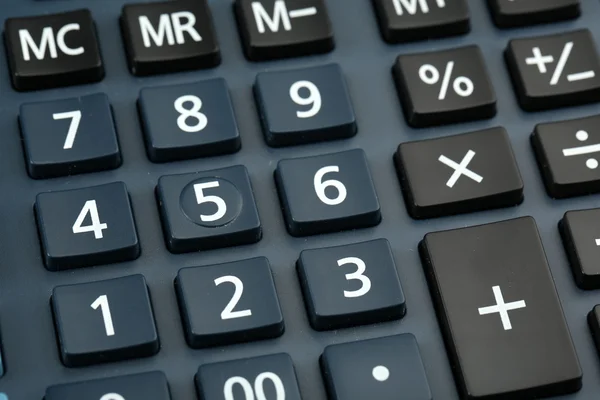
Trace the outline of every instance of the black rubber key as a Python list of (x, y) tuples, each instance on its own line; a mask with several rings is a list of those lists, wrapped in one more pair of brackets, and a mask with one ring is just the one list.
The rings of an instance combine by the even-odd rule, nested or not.
[(596, 153), (600, 152), (600, 115), (574, 120), (546, 123), (537, 125), (531, 139), (533, 147), (543, 178), (546, 189), (549, 195), (554, 198), (564, 198), (574, 196), (585, 195), (600, 192), (600, 171), (598, 159)]
[(272, 399), (301, 400), (301, 397), (292, 360), (288, 354), (281, 353), (270, 355), (202, 365), (197, 372), (195, 379), (197, 391), (200, 398), (208, 400), (225, 398), (227, 400), (235, 398), (233, 393), (244, 394), (246, 399)]
[(600, 101), (600, 62), (592, 35), (587, 29), (577, 31), (546, 36), (511, 40), (505, 52), (505, 56), (515, 89), (521, 108), (527, 111), (535, 111), (576, 105)]
[(398, 276), (395, 263), (389, 242), (385, 238), (372, 241), (333, 247), (307, 250), (303, 250), (297, 263), (297, 269), (311, 326), (320, 331), (388, 321), (402, 318), (406, 312), (405, 299)]
[(62, 361), (66, 366), (75, 367), (142, 357), (152, 356), (158, 352), (160, 345), (154, 319), (150, 297), (144, 277), (140, 275), (132, 275), (126, 277), (80, 284), (58, 286), (53, 291), (51, 302)]
[(342, 152), (302, 158), (280, 160), (275, 174), (275, 179), (288, 231), (292, 236), (304, 236), (373, 226), (379, 224), (381, 216), (379, 203), (372, 180), (364, 151), (361, 148)]
[(487, 209), (519, 205), (523, 200), (523, 183), (506, 131), (502, 128), (494, 128), (486, 130), (434, 139), (404, 143), (400, 145), (394, 159), (409, 214), (416, 219), (429, 218), (461, 213), (473, 212)]
[(590, 313), (588, 313), (587, 319), (594, 343), (599, 354), (600, 354), (600, 305), (596, 305)]
[(111, 106), (107, 96), (102, 93), (61, 100), (30, 103), (23, 104), (20, 109), (19, 119), (28, 172), (31, 177), (37, 179), (76, 174), (118, 168), (121, 164), (121, 158)]
[(249, 60), (256, 61), (299, 56), (330, 52), (334, 47), (333, 31), (324, 0), (236, 0), (234, 7), (236, 17), (245, 54)]
[(529, 0), (525, 1), (503, 0), (488, 0), (493, 19), (496, 25), (501, 28), (505, 28), (555, 22), (572, 19), (576, 18), (580, 16), (580, 0)]
[(138, 76), (150, 75), (217, 66), (221, 60), (219, 48), (214, 30), (212, 17), (206, 0), (132, 4), (124, 6), (121, 17), (121, 27), (131, 73)]
[(320, 359), (320, 363), (330, 400), (363, 400), (367, 399), (388, 400), (408, 399), (413, 400), (432, 400), (432, 396), (419, 350), (415, 337), (411, 333), (380, 338), (327, 346)]
[(164, 373), (155, 371), (146, 373), (87, 381), (68, 384), (64, 384), (52, 386), (47, 389), (44, 400), (171, 400), (169, 387)]
[(570, 264), (577, 286), (582, 289), (600, 289), (600, 264), (598, 261), (600, 254), (600, 226), (598, 223), (600, 220), (600, 209), (589, 209), (589, 210), (567, 211), (559, 225), (560, 231)]
[(36, 198), (35, 211), (45, 265), (52, 271), (126, 261), (136, 259), (140, 254), (140, 247), (128, 192), (123, 181), (98, 186), (61, 191), (40, 193)]
[(423, 127), (485, 119), (491, 118), (496, 115), (496, 97), (495, 92), (491, 84), (481, 51), (477, 46), (467, 46), (454, 49), (435, 52), (401, 55), (397, 59), (393, 69), (393, 74), (407, 121), (412, 127)]
[(21, 91), (36, 90), (64, 86), (75, 85), (99, 81), (104, 78), (104, 69), (98, 42), (95, 25), (89, 10), (82, 9), (65, 13), (39, 16), (35, 17), (13, 18), (7, 19), (5, 23), (4, 37), (11, 74), (12, 83), (15, 89)]
[(464, 34), (470, 32), (470, 19), (469, 10), (466, 0), (422, 0), (418, 1), (392, 0), (372, 0), (377, 15), (382, 36), (388, 43), (396, 43), (439, 38)]
[(175, 285), (187, 341), (190, 347), (197, 348), (279, 337), (284, 333), (284, 323), (270, 266), (267, 258), (259, 257), (250, 259), (222, 264), (181, 269), (175, 281)]
[(562, 310), (535, 221), (530, 216), (496, 223), (427, 234), (419, 246), (419, 250), (451, 361), (460, 393), (464, 399), (529, 399), (561, 395), (578, 391), (582, 384), (582, 372)]
[(262, 236), (261, 225), (248, 172), (244, 166), (238, 165), (222, 169), (186, 174), (162, 176), (159, 180), (156, 193), (166, 243), (169, 250), (174, 253), (181, 253), (254, 243), (260, 240)]

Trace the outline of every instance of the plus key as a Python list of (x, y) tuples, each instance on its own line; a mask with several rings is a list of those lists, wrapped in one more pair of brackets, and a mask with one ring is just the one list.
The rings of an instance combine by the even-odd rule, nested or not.
[(600, 101), (600, 63), (591, 34), (587, 29), (568, 33), (541, 37), (511, 40), (505, 53), (505, 57), (508, 65), (521, 107), (527, 111), (533, 111)]
[(419, 246), (420, 254), (460, 394), (462, 400), (485, 399), (527, 400), (561, 395), (578, 391), (582, 383), (582, 372), (560, 304), (535, 221), (530, 216), (490, 224), (427, 234)]

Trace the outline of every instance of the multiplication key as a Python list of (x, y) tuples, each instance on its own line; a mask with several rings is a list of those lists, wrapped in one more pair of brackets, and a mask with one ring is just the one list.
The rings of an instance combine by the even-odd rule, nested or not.
[(512, 40), (506, 49), (505, 56), (521, 108), (527, 111), (532, 111), (562, 107), (600, 101), (600, 62), (591, 33), (587, 29), (572, 32), (547, 36)]
[(393, 68), (393, 74), (407, 121), (412, 127), (423, 127), (490, 118), (496, 114), (496, 95), (488, 77), (488, 73), (481, 52), (477, 46), (468, 46), (444, 51), (404, 55), (398, 57)]

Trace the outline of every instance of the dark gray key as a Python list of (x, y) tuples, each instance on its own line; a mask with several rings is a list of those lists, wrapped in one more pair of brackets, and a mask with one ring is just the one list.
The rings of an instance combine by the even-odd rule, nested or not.
[(225, 398), (227, 400), (239, 397), (249, 399), (272, 399), (301, 400), (300, 393), (293, 364), (290, 356), (284, 353), (270, 355), (202, 365), (197, 372), (195, 379), (197, 391), (201, 399), (209, 400)]
[(240, 34), (246, 56), (249, 60), (256, 61), (330, 52), (334, 47), (333, 31), (324, 0), (236, 0), (234, 8)]
[(427, 234), (419, 247), (421, 257), (452, 366), (456, 373), (457, 385), (463, 399), (531, 399), (540, 397), (557, 396), (578, 391), (582, 383), (582, 372), (547, 262), (535, 221), (530, 216), (496, 223)]
[(397, 59), (393, 69), (393, 74), (408, 124), (414, 127), (424, 127), (491, 118), (496, 114), (496, 95), (489, 79), (487, 69), (480, 49), (476, 46), (468, 46), (454, 49), (434, 52), (400, 55)]
[(38, 16), (6, 19), (4, 32), (4, 36), (13, 87), (20, 91), (36, 90), (95, 82), (102, 80), (105, 74), (95, 26), (91, 13), (86, 8), (57, 14), (46, 14)]
[(590, 117), (556, 122), (538, 124), (531, 138), (532, 145), (539, 165), (547, 192), (552, 198), (563, 198), (600, 192), (600, 171), (598, 159), (596, 153), (600, 152), (600, 115)]
[(33, 178), (48, 178), (116, 168), (121, 165), (121, 158), (111, 106), (107, 96), (101, 93), (55, 101), (48, 101), (23, 104), (20, 109), (19, 121), (29, 175)]
[(154, 3), (128, 4), (124, 6), (120, 21), (130, 69), (132, 74), (140, 76), (211, 67), (218, 65), (221, 60), (219, 48), (214, 30), (212, 17), (206, 0), (175, 2), (170, 1)]
[(320, 363), (330, 400), (363, 400), (367, 399), (388, 400), (431, 400), (432, 396), (419, 350), (415, 337), (411, 334), (399, 335), (327, 346), (320, 359)]
[(160, 345), (154, 319), (150, 297), (144, 277), (139, 274), (125, 277), (81, 284), (58, 286), (53, 291), (51, 302), (62, 361), (66, 366), (74, 367), (141, 357), (151, 356), (157, 353)]
[(175, 284), (187, 341), (191, 347), (198, 348), (278, 337), (284, 333), (284, 323), (270, 266), (267, 258), (260, 257), (251, 259), (222, 264), (180, 269)]
[(382, 36), (388, 43), (395, 43), (438, 38), (452, 36), (466, 33), (470, 31), (469, 10), (466, 0), (451, 0), (447, 1), (431, 0), (409, 1), (387, 0), (372, 0), (376, 11)]
[(505, 28), (555, 22), (572, 19), (580, 17), (580, 0), (528, 0), (524, 1), (504, 0), (488, 0), (489, 6), (496, 26)]
[(592, 35), (587, 29), (577, 31), (546, 36), (511, 40), (505, 52), (505, 56), (515, 89), (521, 108), (527, 111), (532, 111), (570, 106), (600, 101), (600, 62)]
[(599, 354), (600, 354), (600, 305), (596, 305), (590, 313), (588, 313), (587, 319), (594, 343)]
[(45, 264), (48, 269), (53, 271), (118, 262), (136, 259), (141, 252), (128, 192), (123, 181), (98, 186), (61, 191), (41, 193), (36, 198), (35, 211)]
[(180, 253), (259, 242), (262, 235), (261, 226), (248, 173), (244, 166), (238, 165), (222, 169), (186, 174), (162, 176), (159, 180), (156, 192), (167, 248), (174, 253)]
[(400, 145), (394, 159), (409, 214), (416, 219), (437, 217), (447, 215), (471, 212), (494, 208), (518, 205), (523, 201), (523, 184), (506, 131), (502, 128), (494, 128), (486, 130), (428, 140), (404, 143)]
[(297, 268), (311, 325), (315, 330), (328, 330), (393, 320), (402, 318), (406, 311), (404, 295), (399, 280), (392, 252), (388, 241), (383, 238), (378, 240), (341, 246), (308, 250), (302, 252), (297, 263)]
[(62, 384), (49, 387), (43, 400), (170, 400), (171, 398), (168, 384), (164, 373), (160, 372), (150, 372), (133, 375), (79, 382), (68, 384)]
[(560, 222), (559, 226), (564, 245), (577, 286), (583, 289), (600, 289), (600, 265), (599, 261), (600, 253), (600, 209), (591, 209), (566, 212), (563, 218)]
[(379, 203), (372, 180), (364, 151), (361, 148), (342, 152), (302, 158), (280, 160), (275, 173), (275, 179), (288, 231), (292, 236), (304, 236), (373, 226), (379, 224), (381, 216)]

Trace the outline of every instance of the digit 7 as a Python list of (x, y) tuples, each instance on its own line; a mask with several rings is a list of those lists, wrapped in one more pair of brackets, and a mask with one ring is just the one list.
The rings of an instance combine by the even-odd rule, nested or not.
[(66, 138), (62, 149), (72, 149), (74, 142), (80, 123), (82, 115), (80, 109), (75, 111), (66, 112), (58, 113), (53, 113), (53, 120), (71, 119)]

